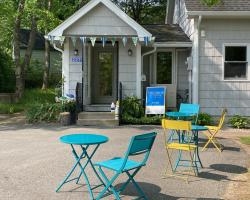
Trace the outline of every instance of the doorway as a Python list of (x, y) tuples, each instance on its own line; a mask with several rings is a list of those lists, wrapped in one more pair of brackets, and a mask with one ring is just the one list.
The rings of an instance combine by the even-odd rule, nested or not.
[(92, 104), (111, 104), (111, 102), (116, 100), (117, 96), (117, 46), (113, 47), (112, 46), (108, 47), (94, 47), (93, 50), (93, 61), (91, 77), (92, 80), (91, 89)]

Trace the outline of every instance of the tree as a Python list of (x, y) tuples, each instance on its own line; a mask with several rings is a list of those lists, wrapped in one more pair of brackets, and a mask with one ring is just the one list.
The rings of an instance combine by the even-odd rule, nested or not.
[(210, 7), (218, 4), (221, 3), (221, 0), (202, 0), (202, 2), (208, 6), (210, 6)]
[(164, 24), (166, 11), (167, 0), (113, 0), (113, 2), (119, 6), (122, 10), (136, 21), (141, 24), (152, 24), (150, 23), (159, 24)]

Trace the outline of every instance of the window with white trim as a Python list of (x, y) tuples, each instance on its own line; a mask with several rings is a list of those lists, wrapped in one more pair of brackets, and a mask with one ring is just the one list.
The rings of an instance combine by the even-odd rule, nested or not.
[(248, 78), (248, 65), (247, 50), (247, 46), (239, 45), (240, 46), (226, 45), (224, 47), (224, 80), (247, 80)]

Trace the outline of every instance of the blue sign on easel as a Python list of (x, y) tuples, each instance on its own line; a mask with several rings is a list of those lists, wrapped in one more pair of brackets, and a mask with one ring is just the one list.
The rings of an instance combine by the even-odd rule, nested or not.
[(146, 94), (146, 114), (165, 114), (166, 98), (166, 88), (164, 87), (147, 87)]

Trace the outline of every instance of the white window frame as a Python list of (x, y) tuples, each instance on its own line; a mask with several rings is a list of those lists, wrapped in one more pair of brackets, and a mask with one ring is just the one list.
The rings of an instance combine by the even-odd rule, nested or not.
[[(243, 82), (250, 81), (250, 43), (224, 43), (222, 47), (223, 54), (222, 65), (222, 80), (226, 82)], [(246, 71), (247, 70), (246, 74), (247, 78), (245, 79), (225, 79), (224, 73), (225, 71), (225, 47), (228, 47), (226, 46), (239, 47), (246, 47), (247, 54), (246, 57), (247, 67)]]

